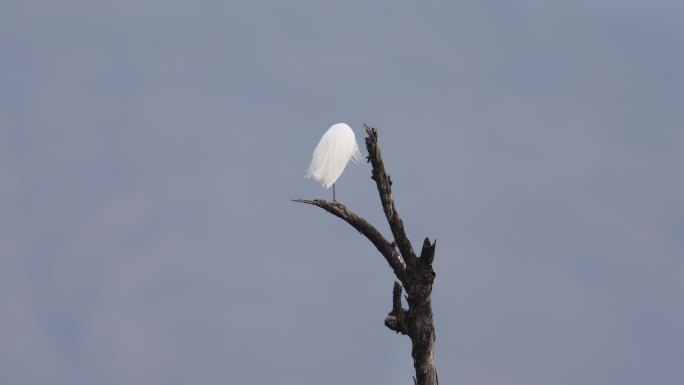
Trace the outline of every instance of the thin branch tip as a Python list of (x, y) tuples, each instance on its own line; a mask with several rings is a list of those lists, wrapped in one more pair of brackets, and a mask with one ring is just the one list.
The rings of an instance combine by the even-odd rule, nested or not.
[(317, 205), (317, 201), (320, 201), (318, 200), (317, 200), (299, 199), (291, 199), (292, 202), (294, 202), (308, 204)]

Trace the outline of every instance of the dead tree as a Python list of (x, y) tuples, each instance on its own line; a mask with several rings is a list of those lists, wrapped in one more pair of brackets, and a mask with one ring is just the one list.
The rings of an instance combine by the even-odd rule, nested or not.
[[(431, 295), (435, 274), (432, 265), (434, 257), (436, 242), (431, 243), (429, 238), (425, 238), (419, 258), (415, 253), (404, 229), (403, 223), (396, 209), (391, 191), (392, 181), (386, 172), (378, 143), (377, 129), (363, 125), (367, 134), (365, 142), (368, 153), (368, 161), (372, 166), (372, 178), (376, 183), (383, 209), (393, 236), (394, 241), (390, 242), (371, 224), (339, 202), (330, 202), (318, 199), (314, 200), (295, 199), (294, 201), (317, 206), (344, 220), (371, 241), (386, 260), (392, 269), (398, 281), (394, 282), (392, 298), (392, 308), (385, 319), (384, 324), (391, 330), (411, 338), (415, 372), (414, 383), (418, 385), (438, 385), (434, 354), (435, 335), (431, 302)], [(408, 309), (402, 307), (402, 284), (406, 294)]]

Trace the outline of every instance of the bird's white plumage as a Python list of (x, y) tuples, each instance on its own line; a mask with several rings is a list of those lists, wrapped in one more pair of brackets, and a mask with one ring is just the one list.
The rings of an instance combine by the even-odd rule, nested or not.
[(313, 154), (313, 158), (305, 178), (312, 178), (317, 181), (325, 188), (330, 188), (339, 177), (350, 160), (356, 162), (362, 158), (357, 144), (353, 130), (345, 123), (339, 123), (330, 127), (325, 133), (316, 147)]

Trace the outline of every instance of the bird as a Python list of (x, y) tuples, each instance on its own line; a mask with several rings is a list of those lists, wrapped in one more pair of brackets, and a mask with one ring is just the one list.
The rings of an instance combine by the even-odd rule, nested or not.
[(313, 157), (305, 178), (312, 178), (318, 182), (325, 188), (333, 187), (333, 202), (336, 202), (335, 189), (335, 182), (340, 176), (350, 160), (357, 164), (361, 157), (354, 133), (350, 126), (344, 123), (338, 123), (331, 126), (323, 135), (314, 150)]

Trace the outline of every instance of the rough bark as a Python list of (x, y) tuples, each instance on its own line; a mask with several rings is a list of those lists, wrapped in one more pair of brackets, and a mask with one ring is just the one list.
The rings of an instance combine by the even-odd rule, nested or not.
[[(434, 354), (435, 334), (431, 301), (431, 295), (435, 274), (432, 265), (435, 253), (436, 241), (431, 243), (428, 237), (424, 239), (420, 256), (417, 257), (403, 227), (403, 223), (397, 211), (391, 189), (392, 181), (386, 172), (378, 143), (377, 129), (364, 125), (367, 135), (365, 141), (368, 152), (368, 161), (372, 166), (372, 178), (376, 183), (382, 206), (395, 241), (390, 242), (371, 224), (339, 202), (330, 202), (323, 200), (313, 200), (295, 199), (294, 201), (317, 206), (344, 220), (371, 241), (389, 264), (398, 280), (394, 284), (392, 296), (392, 308), (385, 319), (385, 326), (398, 333), (409, 336), (411, 340), (415, 372), (414, 383), (418, 385), (437, 385), (438, 381)], [(402, 284), (406, 294), (408, 309), (402, 309)]]

